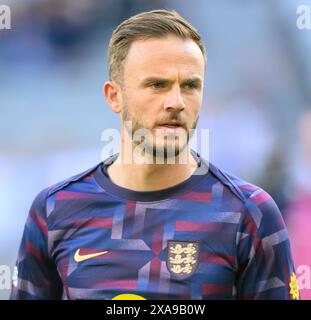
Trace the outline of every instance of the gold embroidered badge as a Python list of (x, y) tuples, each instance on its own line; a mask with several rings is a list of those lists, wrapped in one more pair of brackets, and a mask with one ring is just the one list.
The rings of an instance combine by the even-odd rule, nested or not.
[(192, 275), (195, 271), (198, 265), (199, 249), (199, 242), (179, 241), (170, 240), (168, 242), (168, 246), (167, 261), (166, 261), (168, 269), (174, 278), (183, 279), (187, 278)]
[(293, 272), (291, 276), (290, 281), (289, 288), (290, 286), (290, 294), (293, 300), (299, 300), (299, 287), (297, 278), (294, 272)]

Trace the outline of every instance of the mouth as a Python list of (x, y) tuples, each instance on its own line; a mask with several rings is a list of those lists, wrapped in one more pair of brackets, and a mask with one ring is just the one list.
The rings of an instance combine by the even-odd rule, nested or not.
[(159, 128), (170, 129), (175, 129), (175, 130), (179, 128), (184, 128), (184, 125), (182, 123), (175, 121), (170, 121), (162, 123), (156, 126)]

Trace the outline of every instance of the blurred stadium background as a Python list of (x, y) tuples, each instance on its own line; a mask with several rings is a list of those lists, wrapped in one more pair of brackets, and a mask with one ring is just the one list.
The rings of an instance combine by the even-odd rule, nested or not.
[[(27, 213), (33, 199), (40, 190), (53, 183), (75, 174), (99, 162), (103, 142), (99, 139), (104, 128), (119, 128), (119, 119), (108, 108), (102, 96), (102, 85), (107, 78), (106, 54), (108, 42), (113, 28), (125, 18), (139, 12), (156, 8), (175, 9), (198, 28), (207, 46), (208, 64), (205, 82), (205, 94), (198, 128), (210, 128), (210, 160), (222, 168), (263, 187), (273, 196), (281, 209), (289, 229), (298, 277), (310, 272), (311, 262), (311, 148), (311, 30), (299, 30), (296, 25), (298, 5), (305, 4), (311, 6), (311, 0), (278, 0), (264, 1), (234, 0), (90, 0), (86, 1), (70, 0), (31, 0), (15, 1), (1, 0), (0, 4), (10, 5), (12, 12), (12, 30), (0, 30), (0, 265), (7, 265), (13, 269)], [(304, 277), (303, 297), (311, 299), (310, 280)], [(0, 290), (0, 299), (8, 299), (9, 290)]]

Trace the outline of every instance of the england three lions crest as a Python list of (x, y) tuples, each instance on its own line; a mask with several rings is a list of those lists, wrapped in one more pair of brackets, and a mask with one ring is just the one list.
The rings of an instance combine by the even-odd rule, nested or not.
[(167, 259), (166, 262), (168, 269), (173, 277), (177, 279), (185, 279), (189, 277), (194, 273), (197, 268), (199, 261), (199, 242), (179, 241), (169, 240), (168, 243)]

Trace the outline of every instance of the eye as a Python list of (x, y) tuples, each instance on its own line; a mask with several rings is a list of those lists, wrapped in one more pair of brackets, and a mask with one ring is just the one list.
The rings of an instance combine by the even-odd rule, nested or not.
[(153, 84), (152, 82), (150, 86), (155, 89), (159, 89), (164, 87), (164, 83), (160, 82), (154, 82)]
[(187, 89), (193, 90), (191, 89), (197, 89), (198, 87), (198, 85), (192, 82), (188, 83), (186, 83), (184, 87)]

